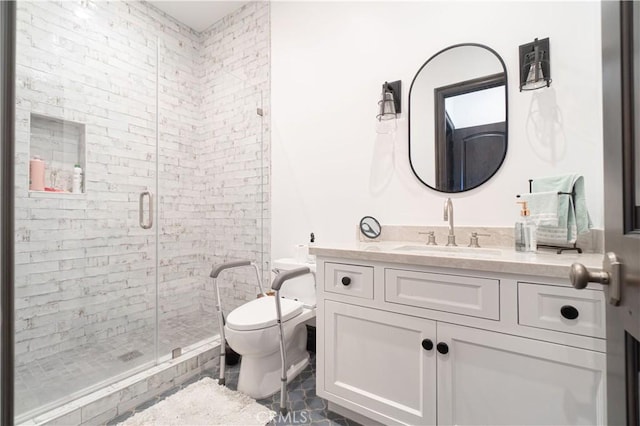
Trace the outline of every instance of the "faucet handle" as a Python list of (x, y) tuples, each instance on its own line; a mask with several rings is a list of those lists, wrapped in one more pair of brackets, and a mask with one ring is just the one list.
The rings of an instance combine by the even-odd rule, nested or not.
[(428, 240), (426, 244), (429, 245), (437, 245), (437, 243), (435, 237), (435, 232), (433, 231), (429, 231), (427, 232), (418, 232), (418, 234), (423, 235), (428, 235)]
[(468, 246), (469, 247), (473, 247), (480, 248), (479, 241), (478, 243), (478, 238), (479, 236), (483, 236), (488, 237), (492, 235), (488, 234), (484, 234), (476, 232), (471, 232), (470, 238), (470, 242)]

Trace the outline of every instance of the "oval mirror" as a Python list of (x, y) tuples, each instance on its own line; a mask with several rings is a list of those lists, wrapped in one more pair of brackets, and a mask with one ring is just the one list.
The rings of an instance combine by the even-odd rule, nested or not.
[(360, 229), (363, 235), (370, 239), (374, 239), (380, 236), (381, 230), (381, 226), (379, 222), (374, 218), (370, 216), (366, 216), (361, 219), (360, 224)]
[(505, 63), (495, 51), (483, 45), (468, 43), (447, 47), (430, 58), (418, 71), (412, 82), (409, 93), (409, 159), (413, 172), (421, 182), (435, 190), (449, 193), (466, 191), (480, 186), (495, 174), (503, 162), (507, 149), (507, 80)]

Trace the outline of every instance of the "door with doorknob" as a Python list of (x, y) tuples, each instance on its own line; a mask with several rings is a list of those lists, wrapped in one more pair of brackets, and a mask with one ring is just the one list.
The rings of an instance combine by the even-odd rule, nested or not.
[(640, 425), (640, 117), (637, 113), (640, 107), (640, 6), (638, 2), (614, 1), (602, 3), (603, 100), (605, 215), (605, 251), (602, 272), (590, 271), (580, 264), (573, 264), (570, 277), (575, 288), (584, 288), (587, 282), (598, 282), (603, 283), (609, 300), (606, 317), (607, 327), (607, 403), (608, 425)]

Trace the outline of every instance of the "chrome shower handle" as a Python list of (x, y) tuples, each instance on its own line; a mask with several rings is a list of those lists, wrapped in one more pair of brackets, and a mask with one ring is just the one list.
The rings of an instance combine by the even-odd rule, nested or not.
[[(139, 202), (139, 223), (141, 228), (146, 229), (150, 229), (153, 225), (153, 198), (152, 194), (148, 191), (144, 191), (140, 193)], [(144, 222), (144, 198), (146, 195), (148, 198), (148, 202), (149, 218), (146, 224)]]

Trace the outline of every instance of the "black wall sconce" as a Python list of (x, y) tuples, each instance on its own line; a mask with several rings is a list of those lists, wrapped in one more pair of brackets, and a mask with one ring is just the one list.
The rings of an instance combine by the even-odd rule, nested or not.
[(520, 80), (520, 91), (534, 90), (545, 87), (549, 87), (551, 83), (550, 58), (550, 52), (549, 37), (538, 41), (537, 37), (533, 42), (519, 46)]
[(378, 102), (379, 108), (379, 112), (377, 116), (378, 121), (394, 119), (397, 118), (397, 114), (401, 112), (401, 81), (394, 81), (393, 83), (385, 82), (382, 87), (382, 92), (380, 101)]

